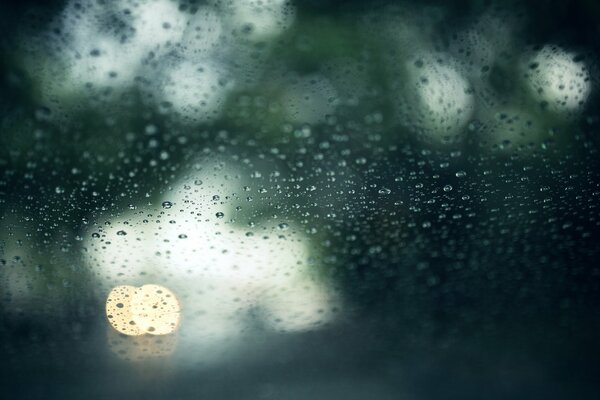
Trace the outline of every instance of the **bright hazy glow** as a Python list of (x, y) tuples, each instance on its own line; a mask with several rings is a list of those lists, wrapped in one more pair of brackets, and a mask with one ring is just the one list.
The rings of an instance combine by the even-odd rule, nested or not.
[(295, 10), (291, 5), (289, 0), (233, 0), (229, 5), (229, 9), (232, 28), (240, 32), (246, 37), (254, 41), (261, 41), (269, 39), (280, 34), (286, 30), (292, 25), (295, 15)]
[[(81, 8), (77, 7), (77, 2), (71, 1), (67, 5), (62, 15), (61, 21), (62, 29), (66, 34), (68, 41), (61, 55), (67, 68), (68, 80), (62, 84), (66, 86), (67, 93), (70, 85), (76, 88), (82, 87), (87, 84), (98, 86), (112, 85), (117, 86), (127, 86), (131, 85), (139, 67), (140, 61), (144, 54), (144, 48), (129, 41), (123, 42), (115, 35), (103, 29), (100, 22), (107, 9), (91, 1), (83, 1)], [(55, 75), (48, 78), (55, 80)]]
[(431, 133), (436, 137), (440, 138), (458, 133), (468, 122), (474, 110), (474, 98), (467, 80), (460, 72), (447, 61), (443, 61), (434, 55), (425, 55), (411, 60), (407, 63), (410, 85), (408, 89), (413, 95), (408, 97), (407, 108), (411, 109), (408, 113), (409, 122), (415, 130)]
[(591, 83), (589, 73), (585, 65), (581, 62), (575, 61), (575, 54), (567, 52), (559, 47), (547, 45), (537, 52), (525, 66), (527, 83), (534, 97), (541, 102), (546, 102), (551, 110), (564, 112), (577, 110), (586, 102), (591, 90)]
[(70, 63), (69, 76), (72, 82), (77, 86), (82, 86), (89, 83), (95, 86), (116, 85), (131, 85), (139, 66), (139, 61), (142, 54), (139, 48), (132, 46), (124, 46), (120, 44), (113, 38), (99, 36), (95, 34), (90, 34), (89, 36), (86, 35), (80, 40), (86, 44), (82, 44), (78, 51), (81, 56), (73, 58)]
[(130, 336), (136, 336), (145, 334), (156, 335), (166, 335), (174, 332), (179, 325), (180, 313), (180, 306), (175, 294), (168, 289), (159, 285), (149, 284), (141, 287), (137, 287), (125, 285), (115, 287), (110, 292), (106, 301), (106, 315), (114, 329), (123, 334)]
[(201, 60), (208, 56), (211, 51), (217, 49), (219, 45), (223, 46), (222, 39), (224, 35), (222, 18), (216, 11), (208, 7), (201, 7), (189, 22), (188, 28), (186, 29), (181, 41), (181, 50), (186, 59), (192, 61)]
[[(200, 166), (201, 174), (192, 174), (175, 185), (175, 189), (161, 200), (170, 202), (167, 208), (139, 208), (135, 211), (129, 211), (102, 228), (103, 238), (94, 238), (91, 231), (86, 236), (86, 262), (98, 276), (100, 285), (140, 285), (149, 281), (159, 281), (178, 294), (185, 316), (179, 330), (180, 348), (202, 348), (202, 360), (218, 359), (220, 352), (243, 345), (243, 337), (256, 321), (275, 332), (299, 332), (318, 328), (333, 320), (340, 305), (338, 296), (314, 271), (310, 239), (292, 224), (282, 224), (278, 221), (255, 230), (238, 226), (229, 222), (238, 212), (232, 203), (212, 199), (216, 195), (223, 197), (235, 193), (242, 194), (245, 181), (239, 177), (239, 171), (224, 167), (212, 176), (210, 164)], [(136, 325), (147, 331), (148, 324), (136, 319)]]
[(127, 8), (132, 11), (133, 21), (132, 25), (135, 30), (135, 34), (134, 38), (135, 42), (142, 46), (148, 47), (163, 46), (167, 44), (175, 44), (180, 40), (186, 28), (188, 20), (187, 16), (178, 10), (178, 6), (177, 2), (166, 0), (149, 0), (140, 2), (137, 6)]
[(169, 69), (165, 69), (166, 78), (161, 88), (162, 100), (170, 103), (174, 110), (184, 118), (203, 122), (213, 120), (219, 113), (226, 98), (227, 91), (233, 83), (227, 81), (222, 68), (215, 64), (205, 62), (195, 63), (185, 61)]
[[(177, 2), (165, 0), (124, 1), (102, 6), (91, 0), (82, 0), (81, 5), (74, 1), (68, 3), (62, 13), (59, 22), (61, 31), (65, 32), (63, 44), (48, 43), (48, 48), (56, 49), (56, 58), (34, 74), (41, 77), (44, 95), (53, 99), (63, 99), (81, 95), (91, 88), (113, 87), (115, 94), (137, 85), (143, 90), (150, 89), (152, 97), (158, 104), (170, 103), (178, 116), (197, 122), (207, 122), (218, 116), (231, 86), (231, 80), (225, 73), (223, 56), (230, 48), (226, 45), (221, 12), (211, 7), (201, 7), (193, 15), (179, 10)], [(117, 17), (122, 24), (107, 28), (106, 21)], [(34, 71), (41, 67), (37, 65), (30, 65)]]

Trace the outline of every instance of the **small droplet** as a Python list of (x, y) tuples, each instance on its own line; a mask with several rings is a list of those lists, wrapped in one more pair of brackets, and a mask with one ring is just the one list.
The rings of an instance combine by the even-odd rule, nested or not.
[(446, 192), (448, 192), (452, 190), (454, 188), (450, 185), (447, 185), (443, 187), (443, 190)]
[(216, 215), (217, 218), (222, 218), (224, 217), (224, 213), (222, 212), (217, 212)]
[(117, 232), (117, 235), (122, 236), (124, 236), (128, 234), (123, 230), (121, 230)]
[(180, 234), (179, 233), (178, 238), (182, 239), (186, 239), (187, 237), (187, 235), (185, 234)]
[(166, 209), (170, 209), (171, 208), (173, 204), (169, 201), (165, 201), (162, 203), (162, 207)]

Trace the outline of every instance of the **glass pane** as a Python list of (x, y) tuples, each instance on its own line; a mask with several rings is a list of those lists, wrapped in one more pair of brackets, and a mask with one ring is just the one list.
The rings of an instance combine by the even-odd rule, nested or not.
[(291, 399), (588, 399), (597, 394), (600, 352), (600, 187), (597, 84), (600, 8), (594, 1), (467, 1), (133, 0), (26, 1), (1, 3), (0, 125), (0, 370), (2, 398)]

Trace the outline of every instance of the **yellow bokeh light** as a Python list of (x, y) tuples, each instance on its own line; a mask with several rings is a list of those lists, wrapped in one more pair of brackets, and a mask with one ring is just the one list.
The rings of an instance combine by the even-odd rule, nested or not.
[(125, 285), (114, 287), (109, 294), (106, 303), (106, 315), (113, 328), (123, 334), (130, 336), (137, 336), (146, 334), (155, 335), (165, 335), (175, 332), (179, 325), (180, 317), (180, 304), (174, 293), (162, 286), (153, 284), (137, 287)]

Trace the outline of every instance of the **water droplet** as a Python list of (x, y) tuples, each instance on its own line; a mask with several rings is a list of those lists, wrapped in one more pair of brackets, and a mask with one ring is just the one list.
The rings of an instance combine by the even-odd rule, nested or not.
[(448, 192), (452, 190), (454, 188), (450, 185), (447, 185), (443, 187), (443, 190), (446, 192)]
[(461, 178), (466, 176), (467, 175), (465, 171), (459, 171), (455, 173), (456, 177)]
[(170, 201), (165, 201), (162, 203), (162, 207), (166, 209), (170, 209), (173, 205)]
[(217, 218), (222, 218), (224, 217), (224, 213), (222, 212), (217, 212), (216, 215)]
[(117, 233), (117, 235), (122, 236), (128, 235), (127, 234), (124, 230), (120, 230)]
[(186, 239), (187, 237), (187, 235), (185, 234), (180, 234), (179, 233), (178, 238), (182, 239)]

